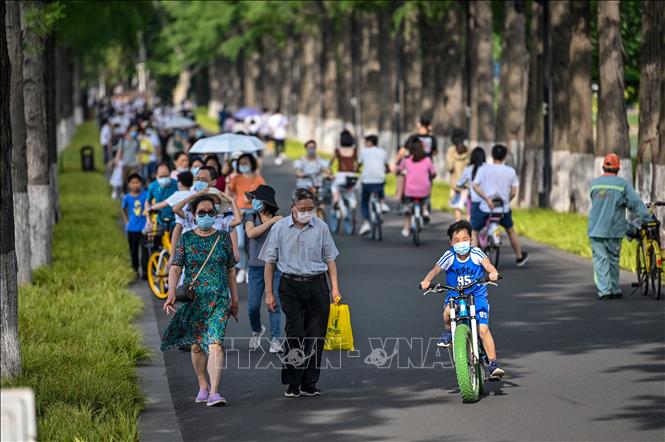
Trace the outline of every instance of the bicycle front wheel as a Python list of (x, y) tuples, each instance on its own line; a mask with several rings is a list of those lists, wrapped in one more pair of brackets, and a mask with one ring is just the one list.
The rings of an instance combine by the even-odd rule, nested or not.
[(465, 324), (460, 324), (456, 327), (453, 344), (453, 354), (454, 358), (456, 375), (463, 402), (474, 402), (478, 401), (480, 394), (479, 370), (480, 366), (473, 353), (472, 336), (471, 329)]
[(168, 253), (165, 251), (153, 253), (150, 257), (147, 270), (148, 282), (152, 292), (158, 299), (165, 299), (168, 295), (168, 275), (166, 271), (168, 260)]

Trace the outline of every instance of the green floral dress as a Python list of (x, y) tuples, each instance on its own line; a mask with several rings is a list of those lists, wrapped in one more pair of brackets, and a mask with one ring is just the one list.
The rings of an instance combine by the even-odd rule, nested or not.
[(161, 346), (162, 351), (182, 345), (198, 344), (207, 354), (209, 345), (223, 341), (231, 303), (227, 277), (228, 271), (235, 265), (235, 261), (229, 234), (219, 231), (207, 237), (200, 236), (193, 231), (183, 233), (178, 243), (172, 265), (184, 268), (185, 275), (184, 283), (188, 284), (194, 279), (218, 237), (219, 241), (206, 266), (194, 284), (196, 297), (193, 302), (181, 304), (165, 330)]

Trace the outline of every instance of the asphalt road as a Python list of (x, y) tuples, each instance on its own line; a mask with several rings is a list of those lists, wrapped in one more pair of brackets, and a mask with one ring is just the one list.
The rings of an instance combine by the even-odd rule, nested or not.
[[(456, 380), (447, 351), (437, 351), (429, 340), (440, 335), (442, 300), (435, 296), (423, 297), (415, 287), (446, 247), (445, 231), (451, 218), (438, 213), (423, 237), (423, 245), (417, 249), (399, 234), (400, 219), (393, 215), (388, 216), (382, 243), (341, 235), (335, 239), (341, 254), (338, 261), (342, 294), (350, 306), (356, 347), (356, 353), (325, 352), (330, 368), (323, 370), (319, 386), (325, 395), (315, 398), (284, 399), (278, 368), (279, 358), (267, 353), (268, 341), (263, 341), (264, 352), (248, 352), (246, 336), (250, 334), (246, 310), (247, 285), (240, 286), (240, 321), (227, 327), (227, 369), (223, 372), (221, 393), (230, 401), (226, 408), (210, 408), (192, 402), (198, 389), (188, 353), (175, 350), (164, 353), (168, 377), (178, 422), (185, 440), (281, 441), (304, 440), (342, 441), (593, 440), (665, 440), (665, 302), (629, 295), (630, 274), (622, 275), (625, 299), (602, 303), (595, 298), (591, 262), (526, 240), (530, 260), (525, 268), (516, 268), (511, 248), (502, 249), (501, 286), (490, 289), (491, 327), (506, 374), (503, 381), (487, 384), (488, 393), (476, 404), (463, 404), (456, 387)], [(294, 183), (289, 166), (266, 167), (266, 180), (277, 189), (281, 213), (288, 213), (287, 200)], [(156, 311), (161, 332), (168, 320), (160, 311)], [(161, 306), (153, 297), (155, 310)]]

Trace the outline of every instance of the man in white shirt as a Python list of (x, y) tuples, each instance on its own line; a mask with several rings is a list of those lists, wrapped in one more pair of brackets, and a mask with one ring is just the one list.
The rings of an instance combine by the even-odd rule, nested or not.
[(316, 194), (323, 183), (323, 178), (330, 175), (330, 162), (317, 155), (317, 146), (315, 140), (308, 140), (304, 146), (307, 153), (305, 156), (295, 161), (293, 165), (297, 179), (296, 184), (296, 188), (305, 188)]
[(108, 120), (105, 119), (102, 124), (100, 135), (100, 145), (103, 147), (104, 161), (106, 165), (112, 157), (112, 132), (111, 125)]
[(268, 126), (275, 144), (275, 165), (281, 165), (283, 161), (286, 134), (289, 122), (287, 117), (281, 113), (280, 109), (278, 107), (274, 114), (268, 119)]
[(513, 227), (512, 212), (510, 206), (510, 202), (517, 194), (519, 183), (515, 170), (511, 167), (504, 164), (508, 151), (506, 146), (499, 144), (493, 146), (492, 153), (493, 163), (485, 165), (479, 169), (473, 183), (473, 188), (481, 199), (479, 210), (472, 214), (471, 221), (473, 232), (472, 236), (474, 244), (478, 244), (478, 232), (483, 229), (491, 213), (503, 213), (499, 224), (505, 228), (516, 256), (517, 266), (523, 266), (529, 258), (526, 251), (522, 250), (516, 233)]
[(378, 137), (375, 135), (369, 135), (365, 137), (365, 145), (359, 156), (358, 161), (362, 166), (362, 170), (360, 178), (361, 184), (361, 210), (364, 220), (364, 222), (359, 231), (359, 235), (365, 235), (371, 231), (369, 207), (369, 201), (372, 193), (377, 192), (381, 201), (381, 207), (383, 212), (390, 211), (384, 200), (384, 190), (386, 179), (386, 172), (388, 169), (388, 158), (387, 154), (383, 148), (378, 147)]

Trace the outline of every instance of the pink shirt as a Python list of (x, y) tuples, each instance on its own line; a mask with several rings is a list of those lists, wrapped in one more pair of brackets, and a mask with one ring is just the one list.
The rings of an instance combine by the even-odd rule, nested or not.
[(431, 177), (437, 175), (431, 158), (427, 157), (418, 162), (413, 161), (412, 157), (407, 157), (400, 165), (400, 171), (406, 171), (405, 182), (405, 190), (404, 194), (406, 197), (419, 198), (423, 198), (430, 195), (431, 187)]

